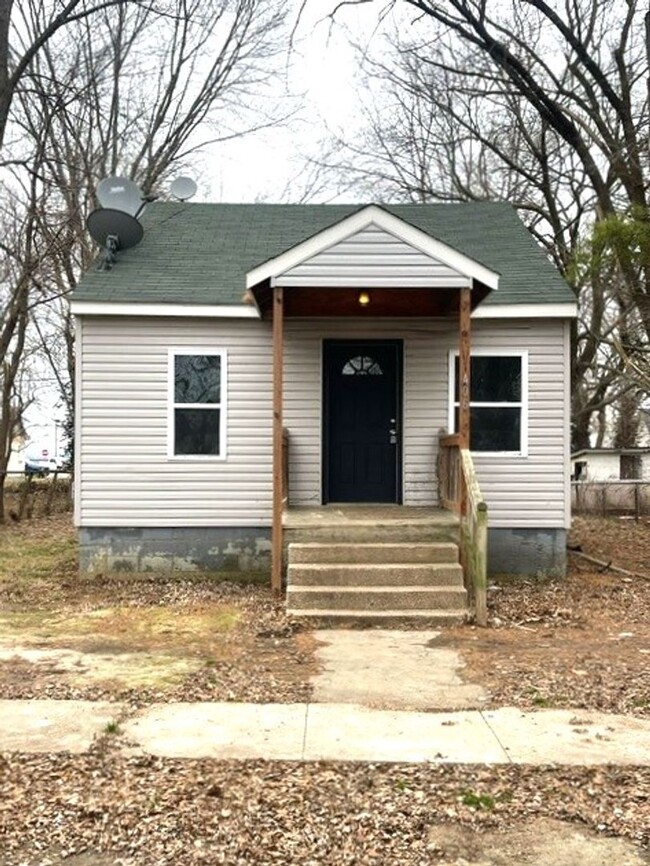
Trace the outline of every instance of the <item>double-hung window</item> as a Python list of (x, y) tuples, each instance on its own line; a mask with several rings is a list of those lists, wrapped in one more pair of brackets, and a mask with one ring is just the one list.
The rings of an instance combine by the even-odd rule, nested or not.
[(210, 351), (192, 352), (185, 350), (169, 350), (170, 382), (169, 455), (173, 457), (186, 457), (193, 456), (223, 459), (225, 455), (226, 429), (226, 351)]
[[(470, 449), (475, 452), (516, 454), (525, 456), (527, 452), (527, 352), (500, 352), (491, 353), (478, 351), (472, 354), (470, 364)], [(450, 430), (458, 431), (459, 405), (459, 360), (457, 352), (452, 352), (450, 359)]]

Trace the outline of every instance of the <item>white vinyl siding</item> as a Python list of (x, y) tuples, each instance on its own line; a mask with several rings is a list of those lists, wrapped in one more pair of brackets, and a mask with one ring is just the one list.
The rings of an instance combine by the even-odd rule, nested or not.
[(451, 267), (414, 247), (377, 226), (372, 225), (318, 253), (274, 278), (275, 284), (279, 286), (376, 288), (381, 287), (440, 287), (445, 289), (471, 285), (471, 280)]
[[(272, 385), (270, 325), (257, 321), (231, 320), (84, 317), (79, 347), (82, 380), (78, 405), (83, 419), (77, 440), (79, 476), (77, 521), (84, 526), (259, 526), (270, 525), (272, 481)], [(189, 456), (178, 459), (168, 458), (169, 377), (169, 349), (198, 355), (210, 345), (228, 353), (228, 379), (227, 458), (221, 461)]]
[(570, 361), (565, 342), (565, 322), (542, 319), (529, 324), (520, 321), (496, 322), (475, 322), (472, 326), (472, 347), (479, 351), (483, 349), (498, 353), (503, 350), (528, 350), (528, 456), (498, 455), (474, 453), (473, 457), (483, 495), (489, 507), (489, 527), (538, 528), (567, 528), (566, 494), (570, 471), (567, 436), (570, 423), (566, 395), (569, 389)]
[[(83, 526), (269, 526), (271, 521), (272, 471), (272, 352), (270, 323), (257, 321), (87, 316), (79, 330), (77, 521)], [(457, 348), (457, 323), (449, 320), (305, 319), (285, 322), (284, 426), (290, 431), (290, 489), (292, 505), (319, 505), (321, 501), (321, 390), (322, 340), (328, 338), (402, 339), (404, 347), (403, 500), (406, 505), (437, 504), (437, 433), (448, 424), (449, 352)], [(492, 527), (565, 527), (569, 472), (568, 415), (569, 360), (563, 320), (478, 320), (472, 324), (472, 346), (476, 350), (527, 352), (529, 357), (528, 456), (474, 454), (474, 458)], [(167, 455), (168, 349), (193, 351), (213, 345), (228, 351), (228, 459), (214, 463), (199, 459), (170, 460)]]

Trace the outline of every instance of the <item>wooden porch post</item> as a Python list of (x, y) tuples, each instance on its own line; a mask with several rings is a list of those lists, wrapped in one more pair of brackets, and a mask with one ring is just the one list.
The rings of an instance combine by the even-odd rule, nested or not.
[(469, 287), (460, 289), (459, 310), (459, 418), (458, 428), (460, 448), (469, 448), (470, 436), (470, 362), (471, 340), (471, 322), (470, 318), (471, 310), (470, 296), (471, 291)]
[(274, 286), (273, 291), (273, 503), (272, 526), (272, 565), (271, 584), (274, 595), (280, 595), (282, 586), (282, 568), (283, 538), (282, 534), (283, 500), (283, 337), (284, 314), (283, 309), (283, 288)]

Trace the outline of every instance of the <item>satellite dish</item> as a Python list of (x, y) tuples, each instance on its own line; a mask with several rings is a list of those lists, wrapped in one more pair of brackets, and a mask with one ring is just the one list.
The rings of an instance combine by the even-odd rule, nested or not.
[(193, 179), (189, 177), (180, 176), (174, 180), (170, 186), (170, 193), (176, 198), (182, 201), (184, 201), (194, 196), (197, 191), (197, 184)]
[(102, 208), (111, 209), (129, 214), (135, 218), (144, 204), (142, 193), (138, 185), (126, 177), (118, 176), (110, 176), (100, 182), (97, 188), (97, 197)]
[(95, 209), (88, 217), (86, 223), (90, 236), (101, 246), (105, 248), (105, 259), (100, 265), (100, 269), (110, 269), (116, 260), (116, 251), (129, 249), (140, 243), (144, 234), (143, 227), (135, 217), (121, 210), (110, 208)]

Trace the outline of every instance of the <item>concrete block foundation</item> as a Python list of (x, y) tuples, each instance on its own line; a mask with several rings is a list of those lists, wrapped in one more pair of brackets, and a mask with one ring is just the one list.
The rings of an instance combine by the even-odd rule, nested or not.
[[(271, 557), (271, 527), (197, 527), (163, 528), (94, 527), (79, 529), (79, 567), (83, 574), (114, 572), (152, 573), (203, 571), (236, 573), (269, 572)], [(488, 575), (517, 574), (528, 576), (562, 577), (566, 572), (566, 529), (509, 529), (491, 528), (488, 537)]]
[(270, 572), (271, 532), (269, 527), (230, 527), (133, 528), (123, 527), (95, 528), (78, 529), (80, 571), (87, 574), (124, 572), (145, 573), (208, 571), (213, 572)]
[(527, 576), (552, 577), (562, 577), (566, 576), (567, 560), (566, 547), (568, 532), (564, 529), (513, 529), (489, 528), (488, 533), (488, 575), (509, 574)]

